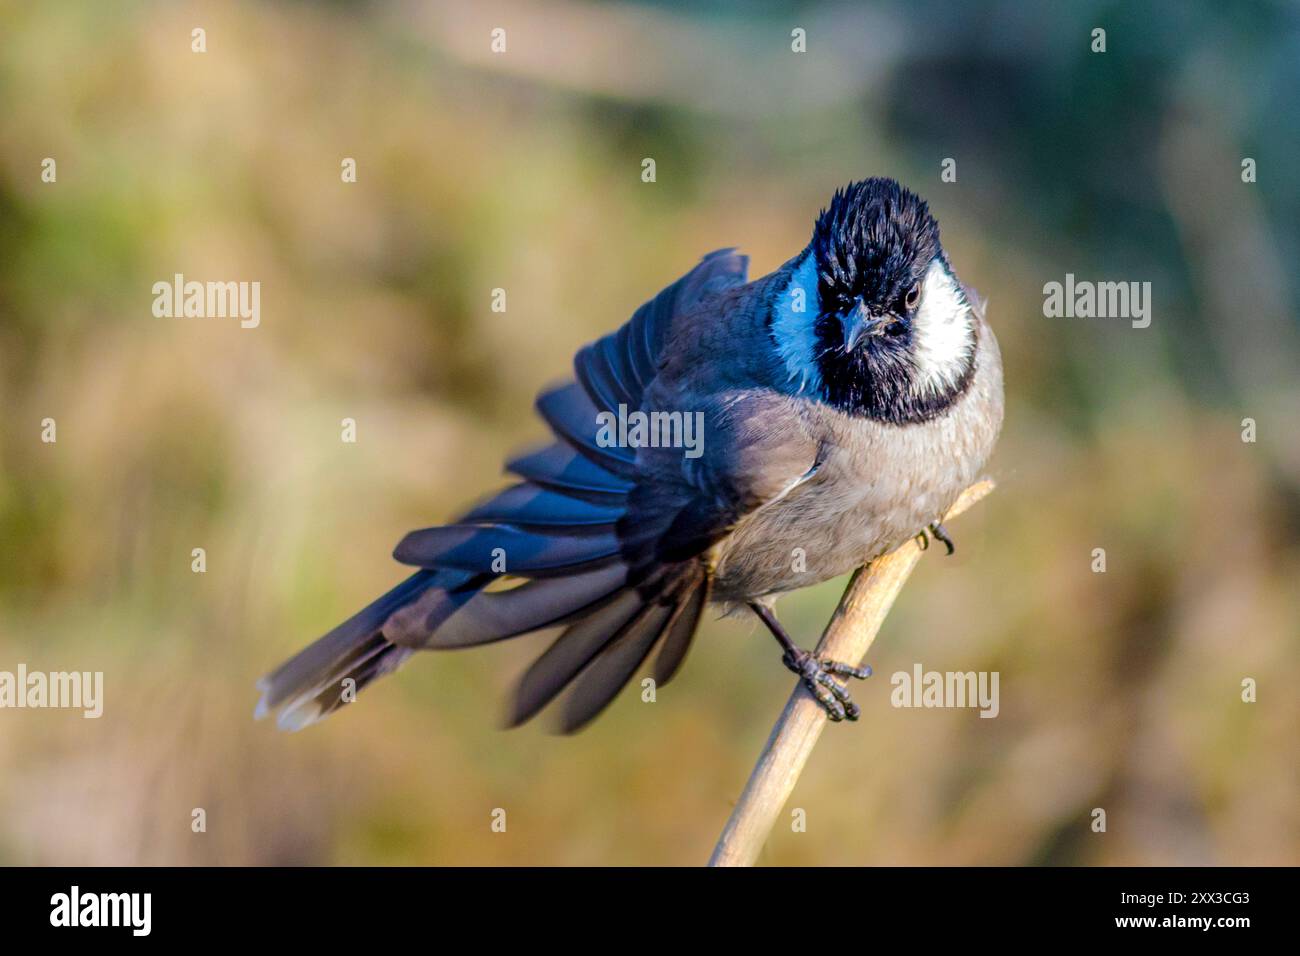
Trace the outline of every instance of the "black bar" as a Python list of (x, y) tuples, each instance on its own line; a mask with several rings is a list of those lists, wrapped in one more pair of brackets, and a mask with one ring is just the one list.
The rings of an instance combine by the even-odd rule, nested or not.
[[(430, 949), (442, 948), (466, 933), (493, 948), (514, 937), (524, 945), (550, 945), (558, 941), (686, 941), (717, 936), (734, 945), (748, 938), (770, 946), (775, 931), (805, 933), (808, 941), (868, 940), (877, 932), (925, 943), (952, 938), (977, 943), (1090, 939), (1185, 942), (1196, 937), (1229, 944), (1259, 930), (1278, 932), (1288, 926), (1295, 872), (1283, 869), (757, 869), (740, 871), (692, 869), (224, 869), (31, 868), (0, 870), (0, 921), (7, 943), (34, 936), (54, 941), (74, 933), (85, 943), (102, 939), (279, 943), (371, 947), (383, 941), (423, 940)], [(74, 885), (83, 915), (118, 912), (118, 927), (54, 926), (51, 921), (69, 922)], [(99, 894), (149, 894), (147, 937), (143, 933), (144, 897), (103, 899)]]

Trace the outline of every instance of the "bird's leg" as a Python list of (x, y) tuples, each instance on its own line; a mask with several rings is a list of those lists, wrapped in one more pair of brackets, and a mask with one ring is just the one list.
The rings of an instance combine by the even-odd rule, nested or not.
[(750, 602), (750, 607), (774, 635), (783, 648), (783, 664), (799, 676), (805, 686), (833, 721), (857, 720), (861, 712), (859, 707), (852, 699), (847, 687), (834, 679), (832, 675), (865, 679), (872, 674), (870, 666), (857, 667), (830, 659), (820, 659), (797, 646), (769, 608), (756, 602)]
[(952, 555), (955, 550), (955, 545), (944, 526), (939, 522), (935, 522), (928, 526), (929, 532), (946, 546), (948, 555)]

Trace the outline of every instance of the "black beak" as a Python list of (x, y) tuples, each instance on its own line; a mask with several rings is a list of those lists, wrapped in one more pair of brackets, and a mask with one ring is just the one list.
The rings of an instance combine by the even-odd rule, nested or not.
[(867, 336), (883, 334), (888, 322), (888, 316), (873, 314), (860, 302), (856, 307), (841, 317), (843, 336), (843, 348), (846, 353), (852, 353)]

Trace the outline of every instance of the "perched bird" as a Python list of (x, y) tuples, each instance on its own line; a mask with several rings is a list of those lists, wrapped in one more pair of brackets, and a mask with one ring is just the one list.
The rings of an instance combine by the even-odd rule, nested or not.
[[(259, 715), (279, 709), (281, 726), (295, 730), (331, 714), (377, 677), (392, 672), (417, 650), (464, 648), (553, 627), (563, 631), (523, 675), (514, 697), (511, 724), (525, 722), (569, 687), (561, 708), (561, 729), (575, 731), (597, 716), (657, 648), (652, 675), (662, 686), (683, 662), (706, 604), (752, 609), (779, 640), (784, 664), (797, 674), (833, 719), (856, 719), (860, 712), (840, 678), (866, 678), (870, 669), (818, 658), (794, 644), (773, 613), (776, 596), (845, 573), (927, 531), (952, 548), (939, 519), (982, 468), (996, 441), (1004, 409), (999, 349), (977, 299), (955, 276), (926, 202), (891, 179), (871, 178), (837, 191), (816, 222), (809, 245), (775, 272), (750, 283), (746, 258), (729, 249), (714, 252), (636, 311), (627, 324), (576, 353), (575, 379), (541, 393), (535, 407), (554, 433), (554, 442), (506, 464), (519, 480), (450, 524), (411, 532), (395, 547), (395, 560), (420, 570), (262, 679)], [(682, 438), (691, 421), (704, 426), (689, 447)], [(640, 411), (640, 427), (624, 427)]]

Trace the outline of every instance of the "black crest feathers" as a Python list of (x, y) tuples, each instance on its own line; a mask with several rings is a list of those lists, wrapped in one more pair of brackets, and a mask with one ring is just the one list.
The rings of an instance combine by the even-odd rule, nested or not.
[(900, 296), (917, 277), (916, 269), (925, 265), (941, 252), (939, 228), (923, 199), (890, 178), (868, 178), (836, 191), (827, 209), (822, 210), (815, 224), (812, 243), (818, 269), (819, 291), (824, 308), (834, 309), (838, 303), (848, 304), (859, 295), (868, 301), (887, 303)]

